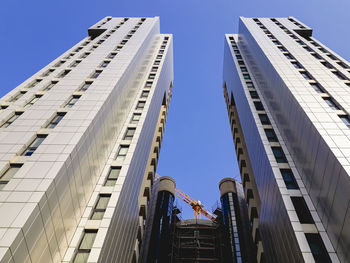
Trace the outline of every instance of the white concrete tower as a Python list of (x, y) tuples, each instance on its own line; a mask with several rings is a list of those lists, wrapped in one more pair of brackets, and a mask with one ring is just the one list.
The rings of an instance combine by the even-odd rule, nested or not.
[(3, 97), (0, 104), (0, 262), (126, 262), (137, 261), (140, 241), (142, 237), (150, 190), (155, 172), (172, 88), (173, 68), (172, 35), (159, 34), (159, 18), (117, 18), (107, 17), (88, 29), (88, 36), (61, 56)]

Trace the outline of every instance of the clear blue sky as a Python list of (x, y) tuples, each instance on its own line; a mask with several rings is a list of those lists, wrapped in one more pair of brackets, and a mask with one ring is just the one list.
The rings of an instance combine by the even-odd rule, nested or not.
[[(106, 16), (124, 17), (133, 16), (160, 16), (161, 32), (174, 34), (175, 79), (172, 99), (162, 147), (158, 169), (159, 175), (170, 176), (176, 179), (178, 187), (196, 199), (200, 199), (209, 209), (219, 198), (218, 183), (221, 178), (238, 176), (231, 133), (229, 127), (222, 89), (222, 69), (224, 33), (237, 33), (239, 16), (254, 17), (271, 17), (294, 16), (314, 29), (314, 36), (346, 59), (350, 59), (349, 41), (350, 37), (350, 0), (295, 0), (291, 1), (275, 0), (157, 0), (96, 0), (24, 1), (13, 0), (2, 2), (0, 12), (0, 50), (1, 54), (0, 71), (1, 82), (0, 97), (18, 85), (75, 44), (87, 35), (87, 28)], [(184, 217), (192, 217), (192, 211), (180, 201)]]

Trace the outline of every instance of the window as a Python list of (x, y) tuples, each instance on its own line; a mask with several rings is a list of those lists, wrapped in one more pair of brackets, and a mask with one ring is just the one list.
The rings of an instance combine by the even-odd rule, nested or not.
[(70, 71), (71, 70), (64, 70), (64, 71), (60, 73), (57, 77), (60, 78), (62, 78), (66, 76)]
[(0, 190), (4, 188), (7, 183), (9, 182), (22, 166), (24, 164), (10, 164), (10, 166), (0, 177)]
[(255, 101), (254, 104), (257, 111), (264, 111), (264, 108), (261, 102), (259, 101)]
[(318, 83), (310, 83), (310, 84), (315, 91), (319, 93), (324, 93), (321, 87)]
[(92, 213), (90, 217), (91, 220), (102, 220), (104, 215), (109, 201), (111, 196), (111, 194), (100, 194), (98, 198), (97, 202), (94, 207)]
[(247, 68), (245, 67), (240, 67), (241, 71), (243, 72), (247, 72)]
[(303, 68), (300, 63), (296, 62), (292, 62), (292, 64), (296, 69), (300, 69)]
[(56, 83), (57, 85), (57, 81), (52, 81), (42, 90), (46, 90), (46, 91), (51, 89)]
[(135, 124), (139, 122), (141, 115), (140, 113), (134, 113), (133, 115), (130, 123)]
[(277, 162), (278, 163), (287, 163), (287, 160), (283, 151), (281, 147), (271, 147), (274, 155)]
[(59, 67), (66, 62), (62, 60), (58, 62), (53, 66), (55, 67)]
[(283, 52), (287, 52), (287, 50), (283, 47), (278, 47), (279, 50)]
[(303, 79), (309, 80), (313, 79), (312, 78), (308, 72), (304, 71), (300, 72), (300, 74), (305, 78)]
[(115, 160), (121, 161), (124, 160), (127, 154), (129, 147), (129, 145), (121, 145), (119, 148), (118, 152), (116, 156)]
[(260, 120), (263, 125), (269, 125), (271, 124), (267, 115), (265, 114), (259, 114), (259, 116)]
[(86, 53), (88, 52), (84, 53), (79, 57), (82, 59), (86, 58), (90, 53)]
[(269, 142), (278, 142), (278, 139), (273, 129), (265, 129), (265, 132)]
[(70, 66), (71, 67), (75, 67), (82, 61), (79, 60), (77, 60), (73, 62)]
[(291, 199), (299, 220), (301, 224), (313, 224), (314, 222), (314, 221), (305, 201), (303, 197), (298, 197), (292, 196)]
[(313, 52), (313, 48), (312, 50), (309, 46), (305, 46), (304, 49), (310, 52)]
[(0, 107), (0, 112), (8, 107), (7, 105), (3, 105), (1, 106)]
[(339, 108), (334, 102), (331, 98), (324, 98), (325, 101), (331, 109), (335, 110), (339, 110)]
[(39, 134), (41, 135), (37, 135), (36, 139), (34, 140), (24, 152), (22, 155), (27, 156), (31, 156), (40, 145), (43, 142), (47, 136), (48, 135), (43, 135)]
[(273, 40), (272, 42), (276, 45), (281, 45), (281, 43), (277, 40)]
[(286, 188), (289, 189), (299, 189), (298, 185), (293, 174), (291, 169), (280, 169), (281, 174), (286, 185)]
[(328, 53), (328, 52), (325, 48), (321, 47), (318, 49), (324, 53)]
[(322, 62), (320, 63), (329, 69), (333, 69), (334, 67), (328, 62)]
[(73, 96), (65, 106), (65, 108), (70, 108), (74, 106), (77, 101), (78, 101), (81, 96), (79, 96), (73, 95)]
[(30, 107), (43, 96), (41, 95), (35, 95), (35, 97), (30, 100), (24, 107), (24, 108), (28, 108)]
[(243, 78), (246, 80), (251, 80), (250, 75), (248, 74), (243, 74)]
[(152, 67), (151, 72), (157, 72), (158, 68), (159, 67)]
[(42, 77), (46, 77), (47, 76), (54, 71), (56, 70), (54, 69), (50, 69), (48, 70), (42, 74)]
[(149, 94), (149, 91), (142, 91), (141, 96), (141, 98), (147, 98)]
[(256, 91), (250, 91), (250, 96), (254, 99), (259, 99), (259, 97)]
[(126, 140), (131, 140), (133, 137), (135, 133), (136, 129), (134, 128), (127, 128), (127, 130), (125, 134), (123, 139)]
[(79, 47), (75, 49), (74, 52), (77, 52), (81, 50), (82, 48), (83, 50), (83, 47)]
[(145, 85), (145, 88), (151, 88), (153, 83), (154, 82), (148, 81), (147, 81)]
[(105, 61), (99, 66), (105, 68), (106, 68), (110, 62), (111, 61)]
[(341, 61), (339, 62), (337, 62), (337, 64), (346, 69), (350, 67), (349, 66), (343, 62)]
[(86, 82), (81, 86), (80, 91), (85, 91), (90, 87), (93, 82)]
[(56, 127), (57, 125), (62, 119), (65, 115), (67, 113), (63, 112), (58, 112), (55, 117), (51, 120), (47, 127), (48, 128), (52, 129)]
[(305, 233), (305, 236), (308, 243), (310, 247), (311, 252), (314, 258), (315, 262), (326, 263), (330, 263), (332, 262), (327, 251), (325, 246), (319, 233)]
[(142, 110), (144, 108), (145, 104), (145, 102), (143, 101), (139, 101), (136, 108), (138, 110)]
[(149, 79), (155, 79), (156, 74), (149, 74), (148, 80)]
[(97, 230), (85, 230), (81, 241), (78, 247), (77, 252), (74, 258), (73, 263), (82, 263), (87, 262), (92, 247), (97, 234)]
[(338, 71), (336, 71), (332, 73), (334, 74), (341, 80), (346, 80), (346, 78), (343, 74)]
[(70, 59), (73, 55), (74, 57), (74, 53), (71, 53), (64, 58), (65, 59)]
[(350, 121), (349, 116), (345, 115), (341, 115), (339, 116), (340, 118), (347, 127), (350, 128)]
[(20, 92), (15, 95), (15, 96), (10, 99), (10, 102), (12, 102), (16, 101), (26, 93), (28, 91), (20, 91)]
[(247, 88), (251, 89), (255, 89), (254, 86), (252, 82), (247, 82), (247, 84), (246, 82)]
[(287, 59), (293, 60), (294, 59), (292, 55), (289, 53), (285, 54), (284, 54)]
[(335, 56), (331, 54), (326, 55), (329, 57), (333, 60), (337, 60), (339, 59)]
[(95, 79), (99, 77), (99, 75), (103, 72), (101, 71), (96, 71), (91, 75), (92, 76), (90, 77)]
[(15, 112), (15, 114), (10, 117), (1, 127), (1, 128), (5, 128), (11, 125), (19, 116), (23, 114), (23, 112)]
[(35, 87), (38, 83), (42, 81), (41, 79), (37, 79), (35, 80), (29, 84), (26, 88), (31, 88)]
[(121, 167), (111, 167), (107, 176), (107, 178), (104, 184), (104, 186), (115, 186), (116, 183), (120, 173), (121, 169)]
[(315, 58), (320, 60), (323, 59), (322, 56), (321, 56), (317, 53), (311, 53), (311, 55), (315, 57)]
[(160, 61), (158, 60), (157, 59), (154, 63), (154, 65), (160, 65)]

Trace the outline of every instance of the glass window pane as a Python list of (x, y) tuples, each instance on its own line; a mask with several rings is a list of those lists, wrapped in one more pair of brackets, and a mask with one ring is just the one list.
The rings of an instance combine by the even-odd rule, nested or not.
[(95, 232), (85, 232), (83, 238), (79, 247), (79, 249), (91, 249), (97, 233)]
[(11, 167), (1, 176), (0, 180), (3, 181), (9, 181), (16, 173), (21, 167)]
[(110, 173), (109, 171), (108, 179), (117, 179), (120, 173), (120, 168), (111, 168)]
[(103, 211), (94, 211), (91, 217), (91, 220), (102, 220), (103, 218), (103, 216), (105, 212)]
[(98, 209), (106, 209), (107, 206), (110, 198), (110, 196), (100, 196), (95, 208)]
[(116, 180), (113, 180), (107, 179), (104, 185), (107, 186), (115, 186), (116, 182)]
[(90, 253), (88, 252), (78, 252), (75, 257), (73, 261), (73, 263), (83, 263), (87, 262), (88, 258)]
[(42, 143), (45, 138), (46, 137), (37, 137), (34, 141), (30, 146), (31, 147), (35, 147), (36, 148)]

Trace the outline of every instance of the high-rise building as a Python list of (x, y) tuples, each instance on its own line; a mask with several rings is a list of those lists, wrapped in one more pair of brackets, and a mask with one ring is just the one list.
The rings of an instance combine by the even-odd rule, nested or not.
[(151, 188), (157, 164), (172, 87), (173, 69), (172, 35), (160, 34), (159, 18), (118, 18), (106, 17), (90, 28), (87, 37), (37, 73), (3, 97), (0, 104), (0, 262), (137, 262)]
[(313, 37), (311, 29), (293, 17), (283, 18), (248, 18), (240, 17), (238, 34), (226, 34), (225, 41), (223, 83), (225, 97), (248, 209), (253, 238), (257, 247), (257, 262), (350, 262), (350, 190), (350, 66), (348, 62)]

